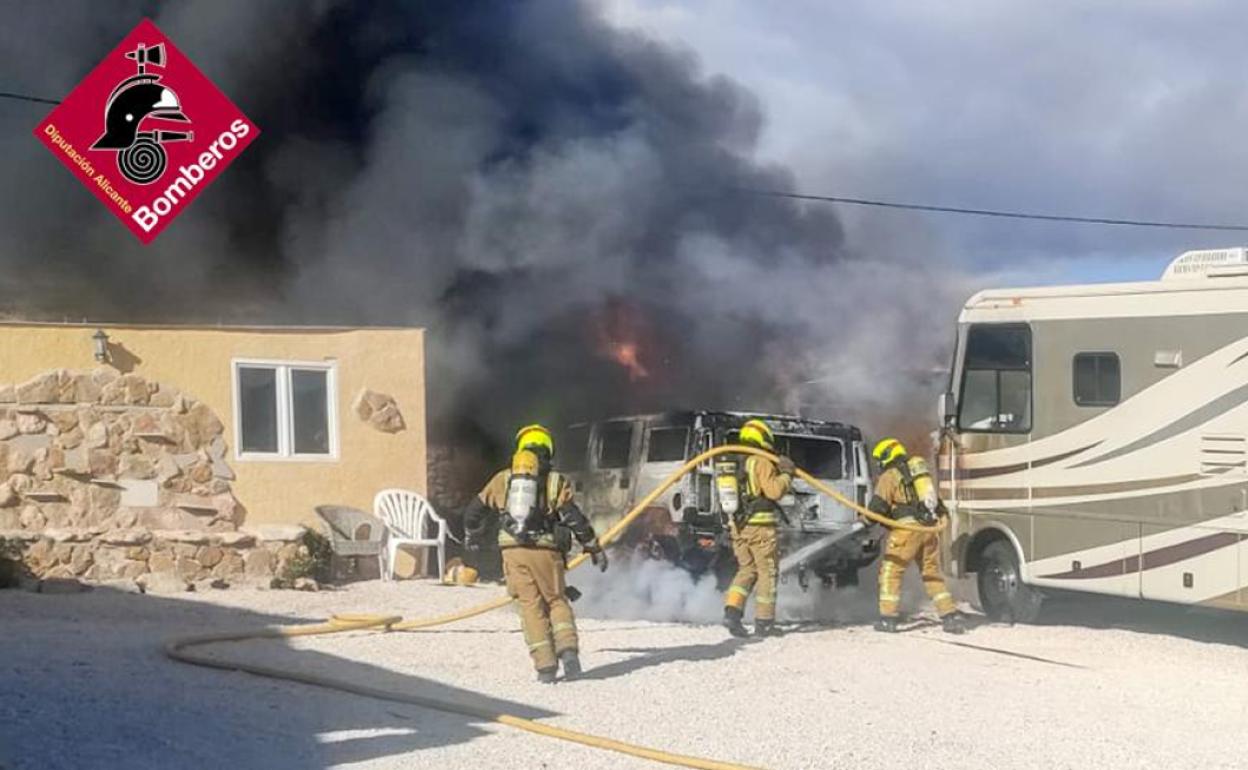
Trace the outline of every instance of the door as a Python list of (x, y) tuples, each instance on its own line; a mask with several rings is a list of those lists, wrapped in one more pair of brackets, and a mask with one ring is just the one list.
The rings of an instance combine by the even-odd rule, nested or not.
[(621, 518), (630, 506), (632, 489), (636, 479), (635, 469), (639, 440), (636, 420), (600, 422), (594, 432), (588, 498), (591, 519), (597, 531), (602, 532)]
[[(633, 502), (639, 501), (649, 494), (682, 466), (686, 459), (689, 448), (690, 430), (689, 425), (681, 425), (648, 423), (645, 427), (637, 482), (634, 489)], [(671, 518), (679, 520), (685, 501), (682, 483), (676, 483), (651, 505), (670, 512)]]

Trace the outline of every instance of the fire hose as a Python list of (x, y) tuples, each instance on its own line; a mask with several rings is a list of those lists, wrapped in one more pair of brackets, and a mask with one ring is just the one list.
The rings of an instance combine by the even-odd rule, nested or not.
[[(333, 634), (354, 631), (412, 631), (446, 625), (481, 615), (510, 604), (512, 598), (504, 596), (483, 604), (441, 616), (404, 620), (398, 615), (339, 614), (322, 623), (223, 632), (175, 638), (166, 642), (164, 652), (171, 659), (189, 664), (231, 671), (241, 671), (260, 676), (322, 687), (378, 699), (404, 703), (506, 725), (537, 734), (672, 765), (709, 770), (745, 770), (743, 765), (678, 754), (571, 730), (469, 704), (374, 688), (345, 680), (311, 673), (286, 670), (262, 664), (225, 660), (192, 650), (197, 647), (224, 642)], [(762, 449), (738, 445), (728, 445), (710, 449), (692, 458), (648, 494), (600, 538), (603, 547), (615, 541), (629, 525), (679, 480), (708, 460), (722, 454), (747, 454), (777, 460), (775, 455)], [(869, 520), (888, 527), (921, 532), (940, 532), (945, 522), (930, 526), (892, 520), (868, 510), (798, 467), (795, 474), (816, 489)], [(589, 557), (583, 552), (569, 563), (568, 569), (575, 569)]]

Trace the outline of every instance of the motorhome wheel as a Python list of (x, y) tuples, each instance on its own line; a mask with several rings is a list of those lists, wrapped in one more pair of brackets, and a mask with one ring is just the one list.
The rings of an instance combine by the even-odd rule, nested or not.
[(1043, 596), (1034, 588), (1025, 584), (1022, 580), (1018, 559), (1012, 546), (1006, 541), (1000, 540), (988, 544), (982, 551), (978, 573), (978, 585), (980, 601), (985, 614), (994, 621), (1032, 623), (1038, 618)]

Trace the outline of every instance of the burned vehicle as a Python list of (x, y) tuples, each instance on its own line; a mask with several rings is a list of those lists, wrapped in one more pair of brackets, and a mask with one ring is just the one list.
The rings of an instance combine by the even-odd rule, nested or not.
[[(570, 426), (558, 442), (558, 468), (573, 480), (580, 504), (599, 532), (606, 530), (687, 461), (711, 447), (737, 443), (738, 428), (749, 418), (764, 418), (774, 431), (778, 452), (790, 456), (796, 464), (849, 499), (864, 505), (871, 491), (864, 437), (856, 427), (835, 422), (763, 414), (705, 411), (686, 411), (616, 418)], [(725, 586), (736, 567), (716, 482), (716, 459), (707, 461), (661, 496), (625, 533), (619, 544), (675, 563), (696, 574), (712, 571)], [(805, 589), (813, 578), (827, 587), (856, 585), (859, 570), (873, 562), (879, 552), (881, 536), (877, 528), (863, 525), (852, 511), (798, 478), (790, 495), (780, 502), (786, 514), (779, 527), (782, 575), (794, 574)]]

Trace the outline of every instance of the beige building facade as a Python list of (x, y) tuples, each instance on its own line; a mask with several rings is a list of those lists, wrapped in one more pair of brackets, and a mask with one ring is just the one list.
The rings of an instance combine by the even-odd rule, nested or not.
[(333, 503), (371, 511), (373, 496), (386, 487), (426, 491), (424, 331), (408, 328), (184, 327), (0, 323), (0, 540), (23, 548), (26, 565), (37, 575), (105, 580), (167, 574), (182, 582), (276, 575), (299, 553), (300, 527), (318, 527), (314, 506)]
[[(246, 511), (245, 525), (285, 523), (314, 524), (313, 505), (335, 503), (371, 510), (373, 494), (385, 487), (399, 487), (424, 492), (426, 467), (424, 337), (422, 329), (386, 328), (210, 327), (8, 324), (0, 325), (0, 385), (19, 385), (52, 370), (85, 371), (104, 369), (142, 377), (146, 382), (172, 388), (206, 405), (223, 423), (227, 462), (234, 473), (233, 493)], [(296, 444), (292, 435), (280, 435), (274, 447), (272, 428), (292, 434), (298, 427), (291, 392), (301, 371), (310, 380), (323, 372), (325, 383), (311, 382), (300, 406), (313, 413), (323, 386), (325, 415), (309, 414), (304, 421), (325, 434)], [(398, 430), (381, 429), (357, 413), (358, 400), (367, 392), (391, 397), (403, 423)], [(107, 335), (105, 361), (96, 361), (96, 333)], [(240, 438), (246, 430), (258, 435), (257, 445), (249, 448)], [(268, 423), (267, 415), (278, 417), (269, 425), (243, 425), (244, 412), (256, 423)], [(273, 404), (250, 403), (272, 395)]]

